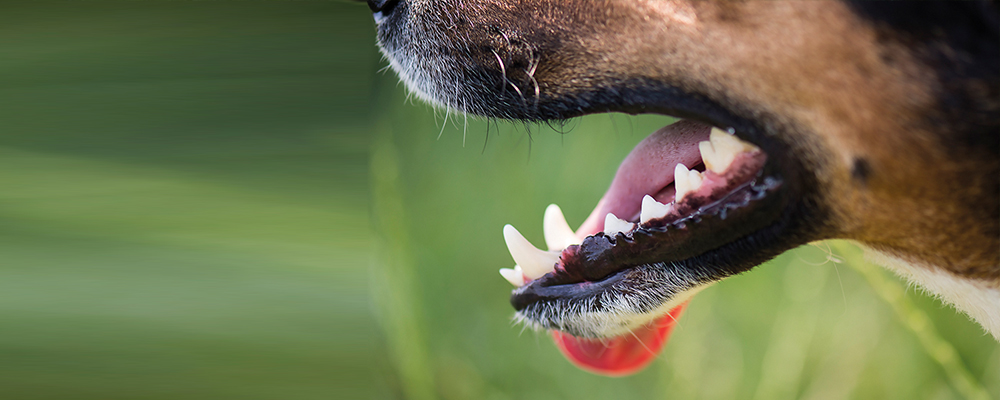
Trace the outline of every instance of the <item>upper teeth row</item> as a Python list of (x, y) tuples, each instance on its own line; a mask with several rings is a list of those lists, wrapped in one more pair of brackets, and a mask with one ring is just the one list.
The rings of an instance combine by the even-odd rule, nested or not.
[[(499, 273), (510, 283), (518, 287), (523, 286), (527, 280), (537, 279), (554, 269), (562, 250), (571, 245), (580, 244), (580, 240), (569, 226), (560, 208), (553, 203), (547, 207), (543, 220), (543, 229), (548, 251), (538, 249), (525, 238), (511, 225), (505, 225), (503, 232), (507, 247), (517, 265), (512, 269), (503, 267)], [(707, 169), (721, 175), (727, 170), (739, 153), (757, 151), (756, 146), (738, 139), (734, 135), (713, 127), (708, 141), (699, 142), (699, 149), (703, 162)], [(678, 163), (674, 171), (675, 199), (674, 203), (666, 204), (660, 203), (647, 193), (642, 199), (639, 224), (644, 224), (652, 220), (664, 217), (672, 211), (676, 202), (680, 202), (686, 195), (695, 191), (700, 187), (704, 179), (703, 173), (695, 170), (689, 170), (684, 164)], [(620, 233), (628, 233), (637, 227), (635, 223), (620, 219), (612, 213), (608, 213), (605, 218), (604, 233), (612, 237)]]

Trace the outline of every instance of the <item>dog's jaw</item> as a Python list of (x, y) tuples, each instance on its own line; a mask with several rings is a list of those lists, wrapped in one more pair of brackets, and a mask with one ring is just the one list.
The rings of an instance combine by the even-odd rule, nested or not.
[[(496, 0), (438, 1), (403, 1), (378, 23), (381, 49), (412, 92), (421, 98), (453, 110), (496, 118), (527, 120), (562, 119), (595, 112), (664, 113), (729, 129), (769, 154), (768, 171), (779, 173), (793, 200), (765, 234), (744, 234), (754, 246), (737, 246), (742, 255), (731, 271), (738, 273), (799, 244), (829, 238), (853, 239), (921, 261), (954, 276), (990, 285), (1000, 282), (1000, 149), (994, 134), (1000, 127), (994, 95), (1000, 92), (1000, 78), (996, 74), (1000, 36), (994, 32), (984, 40), (994, 46), (940, 49), (858, 16), (855, 7), (833, 2), (785, 2), (739, 3), (564, 0)], [(595, 314), (563, 312), (586, 303), (548, 304), (532, 314), (518, 313), (529, 325), (568, 330), (594, 337), (618, 334), (656, 317), (659, 307), (627, 305)], [(697, 262), (675, 259), (658, 260), (687, 276), (659, 276), (657, 280), (687, 282), (656, 301), (665, 308), (682, 294), (730, 274), (718, 274), (702, 281), (691, 273), (704, 264), (704, 256)], [(997, 335), (992, 323), (1000, 312), (986, 297), (984, 313), (969, 312)], [(940, 62), (928, 59), (928, 54), (962, 54), (950, 62), (967, 63), (942, 73)], [(719, 243), (703, 253), (713, 257), (729, 243)], [(946, 97), (961, 90), (961, 101)]]

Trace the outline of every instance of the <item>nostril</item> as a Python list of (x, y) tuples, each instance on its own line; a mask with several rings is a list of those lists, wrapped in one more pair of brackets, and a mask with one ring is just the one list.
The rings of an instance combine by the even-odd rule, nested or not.
[(376, 13), (380, 12), (384, 15), (390, 14), (395, 7), (399, 2), (399, 0), (368, 0), (367, 2), (371, 10)]

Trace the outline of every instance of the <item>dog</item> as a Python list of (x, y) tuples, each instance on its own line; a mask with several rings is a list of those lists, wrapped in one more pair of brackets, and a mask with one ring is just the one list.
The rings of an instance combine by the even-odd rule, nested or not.
[(623, 162), (604, 197), (578, 231), (571, 230), (557, 207), (551, 206), (543, 217), (548, 250), (537, 249), (509, 225), (503, 232), (516, 266), (500, 273), (516, 287), (510, 298), (518, 320), (535, 328), (551, 330), (561, 350), (581, 367), (614, 376), (639, 370), (662, 345), (689, 298), (709, 284), (746, 271), (790, 249), (822, 239), (855, 240), (875, 260), (955, 306), (1000, 340), (1000, 14), (994, 2), (917, 3), (834, 1), (782, 2), (657, 0), (367, 0), (376, 20), (380, 49), (406, 86), (421, 99), (454, 111), (498, 119), (540, 122), (608, 112), (665, 114), (683, 119), (647, 137)]

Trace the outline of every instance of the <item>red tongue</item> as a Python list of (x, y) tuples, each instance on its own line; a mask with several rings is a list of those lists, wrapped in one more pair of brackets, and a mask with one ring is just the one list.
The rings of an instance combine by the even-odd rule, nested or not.
[[(602, 231), (605, 217), (610, 211), (620, 218), (636, 220), (638, 216), (642, 197), (648, 193), (663, 203), (673, 202), (673, 187), (666, 188), (673, 180), (674, 167), (680, 162), (689, 167), (702, 163), (697, 143), (708, 139), (712, 127), (692, 121), (679, 121), (652, 134), (636, 146), (620, 166), (608, 190), (587, 219), (576, 233), (580, 238)], [(674, 326), (686, 307), (686, 302), (648, 324), (622, 336), (600, 340), (580, 338), (558, 331), (551, 331), (554, 341), (563, 354), (578, 367), (593, 373), (610, 376), (623, 376), (637, 372), (654, 360), (665, 344)]]
[(552, 336), (558, 348), (573, 364), (587, 371), (597, 374), (615, 377), (632, 374), (642, 369), (654, 360), (665, 344), (674, 326), (686, 307), (687, 301), (647, 325), (635, 330), (630, 334), (603, 340), (580, 338), (558, 331), (552, 331)]

